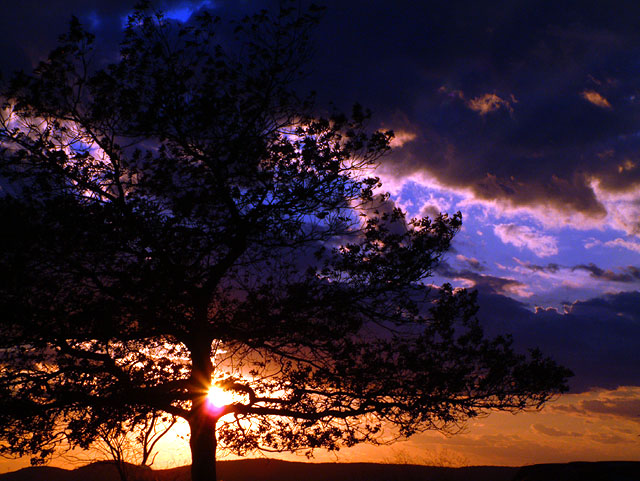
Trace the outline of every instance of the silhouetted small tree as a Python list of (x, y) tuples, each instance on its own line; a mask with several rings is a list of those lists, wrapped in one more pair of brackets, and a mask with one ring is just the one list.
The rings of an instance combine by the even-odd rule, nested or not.
[(138, 473), (138, 467), (148, 468), (152, 466), (158, 453), (155, 446), (175, 425), (178, 420), (174, 417), (155, 411), (150, 413), (146, 413), (141, 417), (130, 418), (120, 422), (115, 421), (107, 422), (97, 427), (98, 435), (97, 439), (90, 445), (91, 453), (99, 453), (114, 464), (122, 481), (132, 481), (133, 478), (130, 467), (135, 466)]
[[(536, 351), (527, 356), (515, 353), (508, 338), (485, 339), (476, 318), (475, 295), (446, 286), (431, 289), (426, 281), (462, 223), (460, 214), (410, 220), (377, 191), (381, 183), (371, 172), (388, 148), (391, 132), (368, 132), (368, 113), (356, 105), (350, 117), (337, 114), (320, 117), (309, 100), (297, 96), (294, 86), (309, 50), (306, 35), (318, 15), (286, 7), (286, 2), (274, 16), (263, 12), (237, 23), (233, 32), (205, 13), (186, 26), (173, 24), (142, 5), (130, 18), (118, 61), (101, 66), (93, 51), (93, 37), (74, 20), (58, 48), (30, 74), (17, 75), (5, 90), (1, 121), (0, 290), (0, 453), (32, 456), (43, 462), (61, 445), (89, 447), (107, 425), (159, 411), (185, 419), (189, 423), (193, 481), (214, 480), (217, 443), (239, 454), (261, 449), (280, 451), (307, 450), (390, 440), (385, 426), (394, 426), (393, 436), (405, 437), (429, 429), (453, 431), (468, 419), (493, 409), (515, 411), (541, 404), (566, 388), (567, 371)], [(236, 400), (218, 408), (206, 400), (212, 383), (237, 395)]]

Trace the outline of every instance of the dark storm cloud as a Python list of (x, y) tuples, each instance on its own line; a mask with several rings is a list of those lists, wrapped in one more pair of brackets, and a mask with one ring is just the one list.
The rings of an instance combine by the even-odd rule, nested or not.
[[(387, 174), (401, 179), (414, 173), (426, 173), (445, 185), (469, 190), (477, 199), (500, 200), (507, 206), (551, 207), (569, 216), (576, 211), (594, 219), (604, 217), (607, 209), (592, 187), (595, 182), (608, 191), (631, 190), (640, 183), (640, 135), (640, 86), (636, 79), (640, 59), (640, 33), (635, 22), (640, 14), (640, 3), (632, 1), (503, 1), (483, 2), (460, 0), (447, 2), (398, 0), (394, 2), (363, 0), (326, 0), (327, 11), (314, 35), (315, 54), (303, 89), (317, 89), (320, 105), (331, 99), (344, 109), (357, 100), (373, 109), (378, 123), (401, 131), (408, 140), (385, 160)], [(28, 0), (5, 5), (1, 22), (3, 33), (0, 60), (5, 70), (28, 66), (48, 52), (73, 13), (90, 26), (105, 43), (118, 44), (121, 20), (131, 8), (133, 1), (74, 0), (44, 3)], [(216, 0), (208, 4), (224, 19), (234, 18), (277, 3), (273, 0), (240, 1)], [(186, 5), (197, 6), (203, 2), (166, 0), (153, 2), (158, 8), (166, 10)], [(635, 233), (637, 224), (622, 227)]]
[(640, 386), (640, 353), (636, 342), (640, 335), (640, 292), (621, 293), (572, 303), (565, 306), (565, 313), (552, 309), (538, 309), (533, 313), (524, 304), (486, 289), (479, 289), (480, 319), (487, 332), (491, 334), (512, 333), (517, 347), (522, 348), (540, 347), (543, 352), (574, 371), (575, 377), (570, 380), (571, 392), (582, 392), (595, 387), (610, 389), (625, 385)]
[(56, 46), (57, 38), (66, 31), (72, 15), (77, 16), (85, 26), (98, 35), (104, 43), (120, 37), (121, 17), (127, 14), (133, 3), (129, 0), (95, 1), (72, 0), (43, 2), (31, 0), (17, 2), (5, 2), (0, 19), (0, 28), (3, 34), (0, 40), (0, 66), (5, 74), (17, 69), (27, 70), (46, 57), (50, 50)]
[(538, 265), (526, 262), (518, 261), (519, 265), (533, 272), (557, 274), (562, 269), (574, 271), (579, 270), (589, 272), (591, 278), (596, 280), (625, 283), (635, 283), (640, 282), (640, 268), (635, 266), (628, 266), (620, 268), (617, 272), (610, 269), (604, 269), (593, 263), (575, 265), (574, 267), (563, 266), (556, 263), (550, 263), (546, 265)]
[(436, 269), (437, 274), (450, 279), (465, 280), (471, 283), (473, 288), (485, 292), (494, 294), (511, 295), (517, 295), (525, 293), (527, 287), (526, 284), (516, 280), (489, 275), (476, 272), (481, 265), (474, 259), (470, 261), (462, 255), (467, 264), (470, 264), (474, 270), (464, 268), (459, 270), (453, 268), (450, 264), (445, 261), (441, 262)]
[[(96, 35), (96, 41), (101, 52), (116, 52), (118, 44), (122, 39), (122, 25), (128, 14), (132, 12), (137, 0), (54, 0), (47, 2), (31, 0), (16, 2), (3, 2), (0, 18), (0, 69), (6, 76), (18, 69), (28, 70), (46, 57), (51, 50), (56, 47), (58, 37), (67, 31), (72, 15), (77, 17), (84, 27)], [(158, 11), (168, 11), (178, 8), (196, 9), (204, 2), (195, 0), (162, 0), (151, 2)], [(246, 5), (246, 2), (236, 2), (240, 5)]]
[[(445, 261), (438, 266), (437, 274), (452, 279), (463, 279), (471, 282), (479, 294), (478, 301), (480, 308), (478, 316), (486, 332), (492, 336), (507, 333), (513, 334), (516, 347), (521, 350), (537, 347), (563, 365), (573, 370), (576, 376), (570, 380), (571, 392), (578, 393), (597, 387), (610, 389), (626, 385), (640, 386), (640, 374), (637, 368), (640, 364), (640, 352), (637, 348), (637, 340), (640, 336), (640, 292), (623, 293), (595, 298), (586, 301), (566, 302), (563, 313), (553, 308), (532, 310), (525, 304), (509, 297), (515, 294), (527, 294), (527, 285), (517, 280), (482, 274), (466, 268), (456, 269)], [(528, 265), (533, 271), (556, 272), (563, 267), (553, 263), (546, 266)], [(614, 275), (608, 275), (600, 269), (605, 280), (620, 280)]]
[(417, 172), (427, 172), (445, 185), (470, 189), (478, 199), (500, 199), (513, 206), (546, 206), (569, 213), (578, 212), (594, 218), (605, 216), (605, 208), (590, 184), (597, 179), (602, 187), (611, 191), (629, 190), (640, 182), (640, 166), (638, 162), (640, 99), (636, 73), (640, 56), (640, 34), (634, 21), (640, 13), (638, 2), (466, 2), (373, 2), (361, 0), (342, 2), (331, 1), (320, 31), (310, 84), (321, 88), (323, 96), (345, 104), (357, 98), (387, 119), (401, 113), (413, 127), (416, 138), (391, 155), (388, 165), (390, 174), (401, 177)]
[(518, 261), (520, 265), (534, 272), (551, 273), (556, 273), (564, 267), (556, 263), (549, 263), (546, 265), (538, 265), (526, 262)]
[(592, 263), (585, 265), (580, 265), (573, 267), (573, 270), (584, 270), (590, 273), (591, 277), (600, 280), (627, 283), (636, 282), (640, 281), (640, 268), (633, 266), (625, 267), (622, 272), (614, 272), (611, 270), (605, 270)]

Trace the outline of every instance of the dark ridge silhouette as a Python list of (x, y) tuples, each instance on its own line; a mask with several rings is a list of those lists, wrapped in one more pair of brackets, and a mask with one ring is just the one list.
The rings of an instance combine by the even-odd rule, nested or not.
[[(563, 464), (540, 464), (521, 467), (479, 466), (457, 468), (367, 463), (316, 463), (292, 462), (268, 459), (245, 459), (247, 460), (219, 461), (219, 480), (225, 481), (434, 481), (640, 481), (640, 462), (574, 462)], [(113, 463), (99, 462), (72, 470), (49, 467), (31, 467), (0, 475), (0, 481), (119, 481), (118, 474)], [(190, 481), (190, 466), (158, 470), (129, 465), (130, 481)]]
[(362, 463), (318, 463), (290, 462), (275, 460), (252, 459), (245, 460), (221, 462), (219, 466), (220, 479), (226, 481), (329, 481), (503, 481), (510, 481), (518, 468), (487, 466), (456, 468), (435, 467), (415, 465), (405, 465)]
[[(218, 461), (218, 479), (222, 481), (405, 481), (510, 481), (520, 468), (514, 467), (482, 466), (457, 468), (433, 467), (428, 466), (363, 463), (317, 463), (295, 462), (267, 459), (249, 459), (245, 460)], [(70, 470), (46, 467), (27, 468), (14, 472), (0, 475), (0, 481), (120, 481), (114, 464), (101, 462)], [(129, 466), (130, 481), (190, 481), (190, 466), (185, 466), (170, 469), (158, 470)]]
[(40, 480), (55, 481), (69, 481), (73, 476), (74, 472), (65, 469), (45, 466), (43, 467), (30, 467), (21, 469), (17, 471), (1, 474), (0, 473), (0, 478), (3, 481)]
[(540, 464), (522, 467), (512, 481), (629, 481), (636, 481), (640, 480), (640, 462), (574, 462), (563, 464)]

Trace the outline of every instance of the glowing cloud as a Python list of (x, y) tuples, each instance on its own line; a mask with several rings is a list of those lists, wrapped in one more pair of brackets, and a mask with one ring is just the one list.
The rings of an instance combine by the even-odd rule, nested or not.
[(488, 93), (478, 97), (471, 99), (467, 102), (467, 106), (472, 110), (476, 111), (482, 116), (486, 115), (501, 108), (505, 108), (510, 112), (514, 112), (510, 102), (501, 98), (497, 95)]
[(582, 97), (589, 102), (601, 108), (608, 109), (612, 109), (612, 107), (608, 100), (603, 96), (597, 92), (593, 90), (586, 90), (581, 93)]
[(512, 93), (510, 96), (510, 100), (506, 100), (494, 93), (488, 93), (467, 100), (465, 94), (462, 90), (451, 89), (445, 86), (443, 86), (438, 89), (438, 93), (446, 95), (450, 99), (458, 99), (463, 101), (468, 108), (484, 116), (491, 112), (504, 108), (511, 113), (513, 112), (512, 104), (519, 102)]
[(391, 140), (390, 145), (393, 148), (401, 148), (403, 145), (416, 139), (416, 133), (410, 131), (404, 130), (394, 130), (394, 138)]

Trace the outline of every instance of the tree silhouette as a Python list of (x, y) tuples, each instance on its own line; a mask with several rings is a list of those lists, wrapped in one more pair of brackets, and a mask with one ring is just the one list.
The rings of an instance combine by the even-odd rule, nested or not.
[(140, 468), (150, 468), (153, 464), (158, 453), (156, 445), (175, 425), (178, 419), (156, 412), (145, 413), (144, 417), (135, 417), (122, 420), (110, 420), (97, 427), (97, 437), (90, 447), (90, 457), (71, 454), (64, 457), (65, 461), (85, 464), (93, 462), (102, 458), (115, 466), (121, 481), (130, 481), (136, 477), (131, 471), (134, 466), (136, 470)]
[[(30, 74), (17, 74), (3, 92), (0, 220), (5, 232), (0, 238), (0, 454), (35, 455), (34, 462), (43, 462), (60, 446), (90, 447), (104, 427), (160, 411), (189, 422), (193, 481), (215, 480), (215, 454), (218, 444), (239, 454), (261, 449), (280, 451), (307, 450), (389, 441), (388, 425), (400, 438), (429, 429), (453, 431), (467, 419), (494, 409), (515, 411), (541, 404), (566, 388), (567, 371), (535, 351), (526, 356), (513, 352), (509, 338), (486, 339), (474, 316), (477, 309), (474, 295), (447, 285), (433, 289), (425, 282), (462, 223), (460, 214), (410, 220), (382, 194), (372, 168), (388, 149), (391, 132), (369, 132), (367, 112), (357, 105), (351, 115), (318, 115), (311, 101), (296, 94), (295, 86), (309, 51), (307, 35), (319, 12), (301, 12), (284, 4), (274, 15), (263, 12), (235, 24), (233, 31), (205, 13), (187, 26), (175, 25), (141, 4), (130, 18), (117, 62), (102, 66), (91, 36), (74, 20), (57, 49)], [(219, 407), (206, 400), (213, 384), (236, 395), (236, 400)]]

